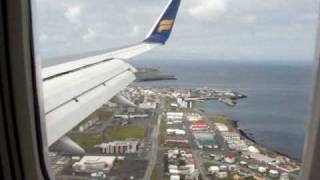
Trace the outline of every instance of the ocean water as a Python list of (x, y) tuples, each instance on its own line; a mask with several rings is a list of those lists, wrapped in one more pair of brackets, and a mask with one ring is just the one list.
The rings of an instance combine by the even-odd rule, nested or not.
[(174, 81), (161, 81), (137, 83), (142, 85), (155, 86), (192, 87), (201, 87), (228, 88), (242, 92), (246, 94), (248, 98), (240, 100), (236, 107), (228, 107), (221, 103), (214, 101), (198, 104), (198, 107), (203, 109), (210, 114), (224, 114), (239, 122), (239, 127), (249, 133), (258, 143), (295, 158), (301, 159), (303, 148), (306, 129), (310, 111), (310, 96), (312, 92), (312, 68), (311, 64), (299, 64), (294, 65), (290, 64), (264, 63), (246, 63), (242, 61), (227, 62), (210, 60), (165, 60), (133, 60), (132, 65), (140, 67), (153, 67), (158, 68), (162, 71), (176, 76), (178, 80)]

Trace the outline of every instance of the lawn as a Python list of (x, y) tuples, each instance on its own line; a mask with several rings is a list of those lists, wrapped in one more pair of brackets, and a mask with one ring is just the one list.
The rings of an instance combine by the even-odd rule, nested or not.
[(145, 130), (143, 126), (135, 125), (130, 125), (126, 126), (116, 126), (111, 130), (106, 132), (105, 135), (109, 141), (120, 140), (124, 140), (129, 138), (133, 138), (142, 140), (143, 139), (145, 134)]
[(85, 149), (88, 148), (93, 147), (94, 145), (102, 143), (103, 139), (97, 134), (74, 134), (69, 137), (73, 140), (83, 148)]
[(160, 176), (159, 178), (160, 174), (159, 169), (158, 170), (157, 166), (155, 166), (152, 172), (151, 179), (152, 180), (159, 180)]

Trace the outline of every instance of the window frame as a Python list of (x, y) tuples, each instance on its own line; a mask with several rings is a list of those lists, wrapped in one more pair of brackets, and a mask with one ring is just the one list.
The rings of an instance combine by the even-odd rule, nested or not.
[(48, 169), (47, 153), (45, 133), (45, 122), (40, 121), (44, 116), (42, 102), (41, 83), (42, 85), (40, 59), (36, 57), (36, 44), (33, 39), (32, 16), (32, 4), (30, 0), (5, 0), (0, 2), (0, 25), (1, 23), (0, 38), (1, 43), (0, 50), (1, 54), (0, 69), (1, 67), (0, 76), (0, 99), (1, 103), (0, 110), (0, 126), (1, 138), (0, 145), (1, 168), (3, 172), (4, 179), (32, 180), (39, 179), (50, 179), (50, 175)]
[(299, 179), (304, 180), (314, 180), (320, 178), (320, 170), (319, 172), (320, 166), (320, 19), (318, 13), (317, 24), (317, 28), (315, 44), (316, 44), (315, 50), (314, 61), (313, 78), (312, 76), (313, 82), (313, 88), (312, 97), (310, 97), (311, 101), (311, 115), (307, 125), (306, 131), (305, 133), (306, 137), (304, 142), (304, 146), (302, 160), (302, 165), (299, 177)]

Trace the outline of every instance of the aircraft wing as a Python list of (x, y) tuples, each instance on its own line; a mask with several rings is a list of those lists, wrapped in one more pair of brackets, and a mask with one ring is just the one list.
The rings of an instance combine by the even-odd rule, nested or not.
[(42, 73), (43, 83), (44, 100), (48, 145), (50, 146), (65, 135), (69, 131), (77, 125), (84, 119), (100, 107), (128, 85), (135, 80), (135, 69), (125, 61), (133, 57), (146, 52), (158, 46), (165, 44), (169, 37), (173, 27), (181, 0), (170, 0), (168, 4), (145, 39), (140, 43), (110, 52), (103, 53), (73, 61), (52, 66), (43, 69)]

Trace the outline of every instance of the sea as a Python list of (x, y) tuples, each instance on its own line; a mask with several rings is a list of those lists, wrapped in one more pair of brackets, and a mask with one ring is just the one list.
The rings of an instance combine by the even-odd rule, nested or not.
[(289, 156), (296, 159), (301, 160), (304, 144), (305, 134), (310, 115), (311, 108), (312, 80), (313, 71), (311, 62), (309, 63), (282, 63), (263, 61), (259, 62), (259, 60), (249, 62), (244, 60), (231, 61), (213, 60), (164, 60), (160, 59), (146, 60), (137, 60), (129, 61), (136, 67), (148, 67), (157, 68), (161, 71), (175, 76), (178, 80), (169, 80), (137, 83), (138, 85), (162, 87), (185, 87), (189, 88), (208, 87), (223, 89), (230, 89), (238, 91), (247, 95), (247, 99), (241, 99), (235, 107), (229, 107), (220, 102), (214, 101), (208, 101), (204, 103), (197, 104), (197, 107), (203, 109), (209, 114), (222, 114), (238, 121), (239, 128), (243, 130), (258, 143), (264, 146)]

